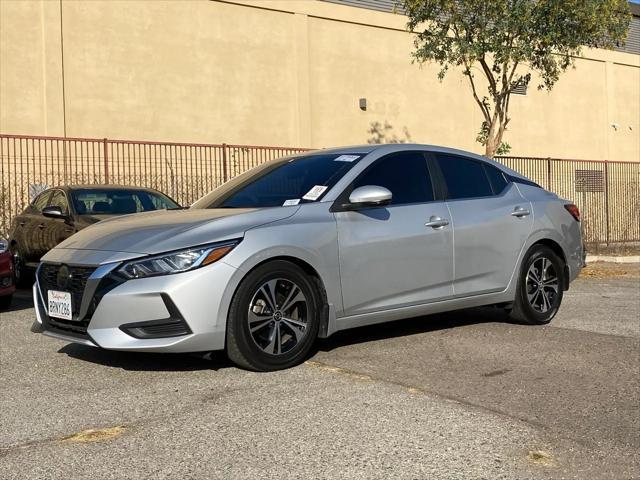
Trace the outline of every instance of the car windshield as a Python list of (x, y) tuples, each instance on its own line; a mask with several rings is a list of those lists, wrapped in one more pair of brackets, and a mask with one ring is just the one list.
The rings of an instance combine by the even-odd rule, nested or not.
[(276, 160), (255, 168), (232, 180), (196, 202), (191, 208), (201, 209), (206, 208), (259, 208), (294, 205), (317, 201), (362, 158), (363, 154), (316, 154)]
[(179, 205), (169, 198), (159, 193), (145, 190), (125, 189), (82, 189), (71, 191), (71, 198), (76, 212), (80, 215), (88, 214), (89, 215), (118, 215), (157, 210), (179, 208)]

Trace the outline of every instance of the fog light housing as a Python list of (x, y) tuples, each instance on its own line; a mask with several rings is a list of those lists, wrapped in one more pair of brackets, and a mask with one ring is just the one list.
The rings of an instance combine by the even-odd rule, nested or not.
[(124, 324), (119, 327), (121, 331), (137, 339), (151, 339), (166, 338), (182, 336), (191, 334), (192, 331), (171, 299), (167, 294), (162, 293), (161, 297), (169, 314), (169, 318), (147, 321)]

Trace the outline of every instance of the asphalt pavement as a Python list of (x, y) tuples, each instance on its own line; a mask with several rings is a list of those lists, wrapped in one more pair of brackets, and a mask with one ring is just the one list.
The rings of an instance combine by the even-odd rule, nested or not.
[(371, 326), (340, 333), (318, 344), (317, 352), (303, 365), (286, 371), (264, 374), (247, 372), (232, 366), (220, 352), (209, 357), (111, 352), (68, 343), (29, 332), (34, 314), (28, 291), (19, 291), (12, 310), (0, 314), (0, 479), (271, 478), (544, 479), (640, 479), (640, 266), (599, 266), (588, 270), (567, 292), (561, 310), (550, 326), (534, 327), (510, 324), (502, 312), (488, 307)]

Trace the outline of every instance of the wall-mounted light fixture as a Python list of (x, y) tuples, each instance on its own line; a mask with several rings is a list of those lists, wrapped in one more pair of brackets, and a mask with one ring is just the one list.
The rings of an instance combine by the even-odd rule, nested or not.
[(359, 107), (362, 111), (366, 111), (367, 109), (367, 99), (365, 98), (360, 98), (359, 101)]

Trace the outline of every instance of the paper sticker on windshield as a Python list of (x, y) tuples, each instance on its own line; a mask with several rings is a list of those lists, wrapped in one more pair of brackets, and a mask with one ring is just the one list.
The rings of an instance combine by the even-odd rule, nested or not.
[(314, 201), (320, 197), (325, 191), (328, 187), (326, 186), (316, 185), (308, 192), (302, 197), (303, 199), (308, 200)]
[(341, 155), (334, 159), (334, 161), (347, 162), (352, 162), (358, 159), (359, 157), (359, 155)]
[(300, 199), (287, 199), (283, 204), (283, 206), (289, 206), (298, 205), (300, 201)]

